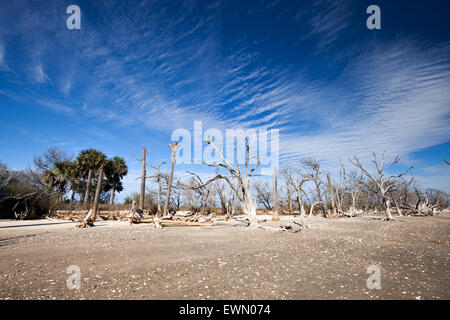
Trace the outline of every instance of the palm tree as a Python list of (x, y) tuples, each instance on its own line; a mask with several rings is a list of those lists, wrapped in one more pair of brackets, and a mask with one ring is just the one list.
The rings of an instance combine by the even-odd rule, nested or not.
[(46, 169), (43, 174), (43, 179), (47, 185), (50, 192), (52, 192), (56, 178), (55, 170), (53, 169)]
[(70, 161), (61, 161), (55, 163), (55, 167), (54, 172), (55, 177), (54, 184), (56, 187), (60, 196), (61, 201), (63, 197), (66, 192), (66, 188), (68, 184), (72, 162)]
[(68, 168), (67, 179), (70, 184), (71, 196), (69, 206), (70, 210), (74, 209), (73, 208), (73, 205), (76, 192), (80, 190), (81, 185), (82, 181), (81, 180), (82, 172), (75, 161), (72, 161), (67, 164)]
[(89, 200), (91, 180), (92, 180), (93, 171), (100, 168), (100, 167), (106, 160), (106, 155), (101, 152), (94, 149), (88, 149), (80, 152), (80, 154), (76, 160), (77, 167), (83, 172), (88, 174), (86, 185), (85, 197), (84, 198), (84, 203), (87, 204)]
[(47, 185), (49, 192), (49, 197), (52, 197), (55, 190), (58, 195), (54, 204), (57, 204), (58, 202), (62, 202), (64, 194), (66, 193), (67, 189), (69, 175), (70, 169), (72, 162), (68, 160), (63, 161), (58, 161), (54, 162), (51, 168), (49, 167), (44, 170), (42, 178)]
[(98, 209), (98, 205), (101, 191), (102, 189), (103, 175), (106, 164), (107, 166), (107, 161), (106, 157), (103, 153), (102, 155), (104, 156), (100, 158), (98, 164), (99, 168), (98, 169), (98, 173), (97, 186), (93, 204), (91, 222), (95, 221)]
[(105, 172), (108, 179), (108, 183), (111, 185), (110, 204), (111, 206), (114, 202), (114, 195), (115, 191), (120, 192), (123, 190), (122, 182), (121, 181), (123, 177), (127, 174), (128, 168), (124, 159), (120, 157), (116, 156), (109, 160), (105, 168)]

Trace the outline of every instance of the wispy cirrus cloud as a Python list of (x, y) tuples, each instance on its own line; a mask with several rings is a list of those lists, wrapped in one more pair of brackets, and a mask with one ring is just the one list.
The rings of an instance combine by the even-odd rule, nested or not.
[(4, 48), (2, 43), (0, 41), (0, 70), (6, 71), (8, 68), (5, 59)]
[[(326, 112), (321, 116), (328, 118), (329, 128), (324, 128), (319, 133), (298, 135), (294, 133), (284, 134), (283, 150), (287, 158), (296, 154), (301, 157), (315, 157), (326, 161), (356, 155), (367, 157), (374, 151), (379, 152), (386, 151), (392, 154), (405, 154), (448, 141), (450, 131), (448, 124), (450, 109), (450, 94), (447, 89), (450, 84), (450, 47), (425, 47), (411, 40), (393, 42), (370, 50), (349, 64), (336, 83), (340, 83), (343, 87), (352, 86), (352, 90), (342, 90), (341, 94), (337, 93), (341, 85), (335, 86), (324, 85), (318, 107)], [(334, 100), (327, 102), (326, 95), (333, 92)], [(331, 110), (332, 119), (325, 115)]]
[(53, 101), (41, 100), (40, 99), (39, 104), (53, 111), (60, 113), (69, 114), (73, 114), (74, 112), (73, 108), (62, 103), (55, 102)]
[(39, 83), (43, 83), (50, 80), (48, 76), (45, 72), (41, 64), (35, 66), (35, 81)]
[[(319, 0), (310, 5), (300, 1), (298, 8), (290, 9), (281, 1), (261, 1), (248, 10), (237, 11), (227, 2), (178, 1), (170, 2), (152, 1), (113, 3), (106, 1), (82, 2), (82, 30), (71, 32), (65, 29), (65, 3), (54, 0), (46, 4), (54, 10), (41, 10), (25, 1), (18, 0), (2, 4), (0, 12), (0, 71), (7, 67), (15, 72), (1, 74), (3, 82), (9, 86), (1, 91), (14, 99), (33, 104), (37, 102), (46, 109), (82, 123), (81, 130), (94, 139), (120, 141), (124, 132), (138, 128), (156, 140), (165, 140), (175, 128), (192, 129), (194, 120), (202, 120), (205, 128), (280, 128), (282, 160), (287, 162), (297, 158), (314, 157), (329, 165), (354, 154), (366, 158), (372, 151), (405, 154), (448, 141), (449, 95), (449, 45), (435, 45), (418, 40), (414, 36), (385, 40), (357, 41), (358, 47), (352, 42), (340, 43), (355, 33), (350, 27), (355, 1), (340, 2)], [(252, 22), (256, 16), (265, 18), (262, 32)]]
[(338, 34), (343, 30), (349, 25), (349, 19), (350, 13), (346, 5), (339, 2), (324, 0), (319, 0), (314, 3), (314, 7), (319, 7), (318, 12), (314, 15), (310, 21), (312, 28), (311, 35), (321, 35), (324, 40), (324, 45), (336, 40)]

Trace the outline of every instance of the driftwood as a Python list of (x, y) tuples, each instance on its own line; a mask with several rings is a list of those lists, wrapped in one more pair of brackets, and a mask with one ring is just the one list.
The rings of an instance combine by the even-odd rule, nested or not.
[(88, 214), (84, 219), (80, 219), (80, 223), (81, 222), (77, 227), (81, 228), (85, 228), (93, 226), (94, 224), (92, 220), (93, 214), (94, 216), (94, 211), (91, 209), (90, 209)]
[(348, 217), (355, 217), (360, 215), (364, 212), (361, 210), (356, 210), (356, 209), (352, 207), (351, 206), (347, 212), (337, 209), (339, 216)]
[(145, 217), (139, 218), (134, 215), (130, 217), (130, 223), (138, 224), (139, 223), (153, 223), (157, 229), (161, 229), (166, 226), (213, 226), (215, 220), (205, 221), (190, 221), (193, 219), (188, 219), (184, 217), (180, 217), (172, 216), (160, 218), (156, 217), (148, 218), (143, 218)]
[[(80, 215), (84, 215), (88, 213), (90, 211), (88, 210), (57, 210), (51, 215), (54, 216), (64, 216), (70, 214)], [(97, 212), (103, 215), (126, 215), (129, 213), (129, 209), (127, 210), (100, 210)]]
[[(214, 226), (217, 221), (229, 221), (231, 220), (248, 224), (249, 222), (248, 217), (241, 217), (217, 216), (212, 213), (206, 216), (204, 215), (190, 213), (180, 214), (175, 213), (164, 217), (150, 216), (152, 215), (145, 214), (134, 206), (128, 211), (122, 211), (110, 212), (113, 214), (104, 214), (98, 215), (99, 218), (106, 221), (128, 221), (132, 224), (146, 223), (153, 224), (155, 228), (160, 229), (171, 226), (194, 226), (207, 227)], [(91, 227), (95, 224), (91, 221), (93, 213), (91, 208), (87, 213), (84, 218), (82, 213), (87, 211), (77, 211), (81, 214), (64, 214), (70, 211), (59, 211), (51, 216), (45, 217), (49, 220), (67, 220), (80, 222), (76, 227), (83, 228)], [(283, 225), (275, 227), (262, 225), (258, 224), (256, 228), (276, 232), (281, 232), (286, 231), (295, 233), (301, 231), (300, 229), (296, 228), (292, 225)], [(263, 223), (267, 221), (267, 219), (257, 219), (257, 223)]]
[(213, 224), (214, 223), (209, 223), (193, 222), (185, 221), (167, 220), (161, 220), (160, 223), (163, 226), (177, 225), (180, 226), (212, 226)]
[[(90, 212), (87, 210), (72, 211), (64, 210), (59, 210), (54, 213), (50, 215), (46, 216), (46, 219), (51, 220), (56, 220), (77, 221), (81, 221), (85, 215), (86, 215)], [(129, 220), (128, 213), (129, 215), (129, 211), (119, 210), (121, 211), (101, 211), (101, 214), (98, 215), (99, 218), (103, 220), (125, 221)]]
[(408, 206), (404, 206), (405, 209), (406, 207), (406, 214), (408, 215), (421, 216), (430, 216), (434, 215), (438, 213), (437, 209), (438, 205), (434, 204), (434, 205), (429, 204), (429, 202), (428, 198), (424, 200), (420, 199), (416, 205), (415, 207)]

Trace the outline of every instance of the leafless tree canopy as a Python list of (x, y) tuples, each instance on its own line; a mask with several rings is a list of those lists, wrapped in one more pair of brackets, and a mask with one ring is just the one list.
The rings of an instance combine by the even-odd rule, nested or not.
[[(213, 176), (191, 171), (188, 178), (180, 179), (175, 172), (175, 151), (178, 145), (173, 143), (170, 148), (171, 159), (169, 173), (162, 170), (166, 162), (160, 162), (156, 165), (150, 164), (146, 156), (138, 160), (143, 163), (145, 186), (144, 192), (129, 195), (125, 200), (125, 208), (143, 199), (141, 214), (148, 214), (167, 219), (179, 211), (191, 212), (195, 217), (188, 221), (196, 224), (201, 216), (212, 217), (219, 213), (229, 220), (243, 212), (250, 228), (261, 227), (257, 212), (274, 213), (274, 197), (280, 214), (299, 215), (301, 226), (309, 226), (309, 220), (304, 220), (316, 213), (324, 217), (352, 217), (365, 213), (384, 212), (386, 220), (393, 220), (393, 213), (400, 215), (433, 215), (449, 207), (449, 197), (447, 193), (435, 188), (423, 189), (413, 176), (410, 169), (400, 172), (396, 167), (401, 160), (397, 157), (388, 162), (384, 153), (378, 156), (374, 152), (371, 166), (366, 165), (357, 157), (350, 158), (348, 163), (341, 162), (337, 172), (325, 171), (318, 160), (308, 159), (287, 165), (280, 169), (280, 182), (273, 177), (264, 177), (256, 174), (259, 162), (253, 167), (249, 165), (251, 143), (246, 139), (245, 163), (231, 164), (212, 141), (208, 141), (221, 160), (214, 164), (202, 162), (216, 171)], [(50, 149), (41, 156), (34, 158), (34, 167), (19, 171), (8, 169), (6, 165), (0, 163), (0, 208), (3, 215), (20, 219), (50, 214), (59, 209), (71, 210), (75, 207), (92, 210), (90, 215), (91, 223), (101, 213), (106, 203), (113, 205), (114, 193), (122, 191), (121, 180), (128, 170), (121, 158), (108, 159), (98, 150), (84, 150), (76, 159), (57, 149)], [(133, 210), (140, 209), (136, 204)]]

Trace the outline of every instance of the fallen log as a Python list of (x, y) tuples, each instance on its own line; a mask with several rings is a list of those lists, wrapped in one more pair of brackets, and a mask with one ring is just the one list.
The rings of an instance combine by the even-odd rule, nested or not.
[(163, 220), (159, 222), (162, 226), (213, 226), (213, 223), (211, 222), (193, 222), (185, 221), (167, 220)]
[(169, 218), (165, 217), (166, 218), (143, 218), (131, 217), (130, 219), (130, 223), (136, 223), (134, 224), (143, 223), (153, 223), (157, 229), (161, 229), (166, 226), (213, 226), (213, 221), (209, 222), (196, 222), (181, 220), (173, 220)]
[(130, 223), (153, 223), (156, 221), (152, 218), (139, 218), (131, 217), (130, 219)]

